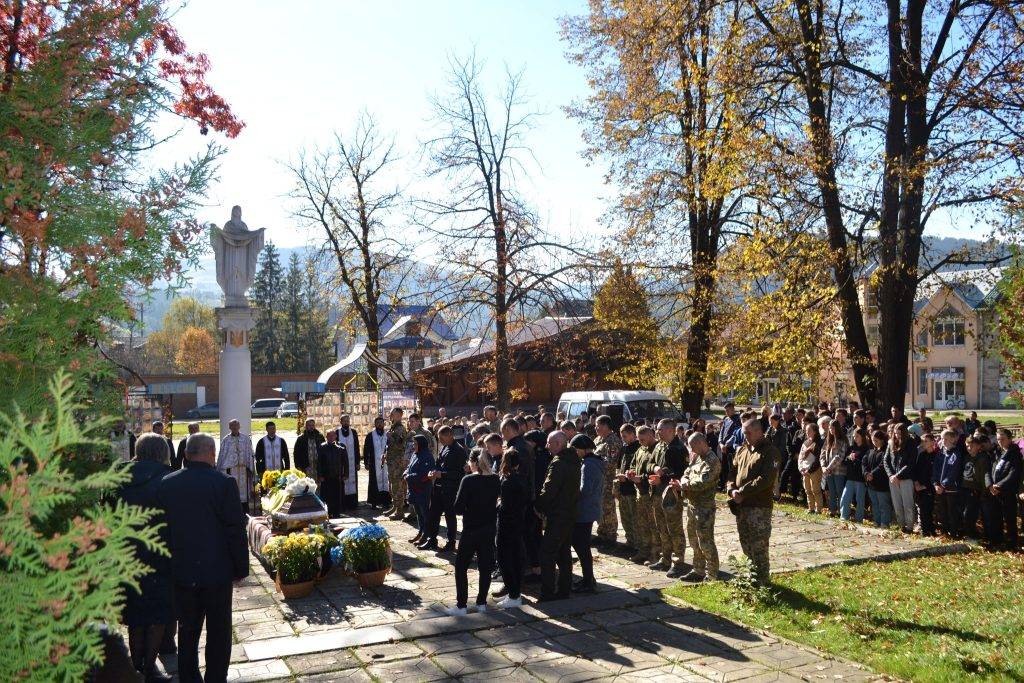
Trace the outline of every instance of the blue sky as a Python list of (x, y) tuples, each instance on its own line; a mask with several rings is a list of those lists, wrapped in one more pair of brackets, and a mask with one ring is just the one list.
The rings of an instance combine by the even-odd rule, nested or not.
[[(525, 84), (534, 108), (543, 112), (529, 138), (537, 160), (524, 190), (552, 234), (567, 240), (574, 234), (594, 232), (610, 189), (603, 184), (602, 168), (590, 166), (583, 158), (579, 124), (566, 116), (561, 107), (588, 92), (582, 70), (565, 59), (558, 21), (561, 16), (585, 12), (586, 0), (532, 0), (524, 2), (477, 2), (446, 0), (331, 1), (327, 0), (191, 0), (174, 19), (190, 49), (207, 53), (212, 63), (211, 83), (248, 125), (238, 138), (228, 141), (217, 184), (212, 187), (207, 208), (199, 217), (205, 222), (225, 223), (232, 205), (241, 203), (249, 228), (267, 227), (267, 237), (283, 247), (305, 244), (310, 235), (291, 216), (291, 178), (280, 162), (296, 158), (300, 150), (330, 143), (334, 132), (349, 130), (362, 109), (373, 113), (384, 130), (395, 132), (399, 148), (405, 154), (402, 182), (413, 194), (418, 189), (415, 168), (422, 141), (430, 136), (429, 95), (444, 89), (449, 56), (475, 53), (487, 63), (487, 82), (500, 87), (505, 67), (524, 70)], [(165, 164), (195, 149), (205, 141), (190, 125), (156, 159)]]

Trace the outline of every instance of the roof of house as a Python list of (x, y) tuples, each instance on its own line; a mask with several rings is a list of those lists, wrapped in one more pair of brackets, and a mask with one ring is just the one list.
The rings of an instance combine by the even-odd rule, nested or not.
[(920, 312), (939, 289), (944, 287), (954, 292), (970, 306), (975, 309), (983, 308), (993, 303), (998, 294), (997, 285), (1002, 276), (1003, 268), (980, 268), (973, 269), (934, 273), (923, 279), (918, 288), (918, 298), (915, 302), (915, 313)]
[(429, 329), (447, 341), (454, 341), (458, 339), (457, 335), (439, 313), (437, 313), (430, 305), (399, 305), (393, 306), (385, 304), (378, 304), (377, 309), (378, 320), (384, 336), (400, 325), (403, 325), (414, 318), (428, 325)]
[(390, 339), (378, 345), (380, 349), (439, 349), (444, 347), (426, 337), (406, 335), (394, 339)]
[[(591, 317), (554, 317), (548, 316), (533, 321), (509, 331), (508, 342), (510, 348), (547, 339), (591, 320)], [(443, 359), (428, 369), (450, 364), (493, 353), (495, 346), (494, 337), (480, 338), (477, 343), (468, 346), (448, 357)]]

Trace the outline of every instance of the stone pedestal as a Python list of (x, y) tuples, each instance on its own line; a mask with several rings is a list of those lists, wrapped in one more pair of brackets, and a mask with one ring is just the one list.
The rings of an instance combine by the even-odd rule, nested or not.
[(229, 307), (216, 309), (217, 326), (222, 332), (222, 350), (220, 354), (219, 373), (219, 399), (220, 435), (221, 439), (229, 433), (228, 424), (232, 419), (237, 419), (241, 424), (241, 433), (251, 435), (251, 412), (252, 396), (251, 377), (250, 332), (255, 325), (254, 310), (247, 307)]

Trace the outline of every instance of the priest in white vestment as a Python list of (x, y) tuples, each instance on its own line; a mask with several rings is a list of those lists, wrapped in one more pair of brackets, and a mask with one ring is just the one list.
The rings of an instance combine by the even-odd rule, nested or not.
[(341, 425), (337, 431), (339, 444), (346, 449), (348, 461), (348, 476), (344, 483), (342, 495), (341, 508), (344, 512), (354, 510), (358, 507), (358, 482), (357, 473), (360, 457), (358, 435), (356, 431), (351, 428), (351, 420), (349, 415), (341, 415)]
[(255, 468), (253, 448), (249, 435), (240, 433), (240, 423), (236, 420), (232, 420), (229, 424), (230, 433), (223, 438), (217, 460), (217, 469), (235, 479), (239, 492), (242, 506), (243, 514), (249, 513), (249, 502), (255, 498), (253, 490), (255, 483)]

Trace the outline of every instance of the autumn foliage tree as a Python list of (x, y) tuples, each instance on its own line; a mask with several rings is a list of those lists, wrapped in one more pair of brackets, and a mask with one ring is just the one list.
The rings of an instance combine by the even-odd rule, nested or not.
[(185, 374), (208, 374), (217, 372), (218, 362), (218, 348), (213, 338), (207, 330), (195, 327), (187, 327), (180, 338), (177, 352), (175, 356), (175, 362), (178, 369)]
[[(978, 2), (894, 0), (878, 3), (799, 0), (748, 0), (766, 47), (766, 62), (780, 91), (794, 93), (796, 98), (780, 98), (770, 129), (778, 143), (775, 153), (790, 169), (810, 169), (814, 190), (806, 198), (820, 211), (831, 249), (829, 260), (836, 286), (845, 344), (862, 404), (882, 409), (903, 404), (917, 290), (921, 280), (940, 268), (955, 265), (991, 265), (1005, 257), (982, 250), (937, 257), (928, 253), (923, 236), (933, 222), (947, 223), (972, 236), (1010, 237), (1009, 208), (1019, 204), (1022, 189), (1020, 161), (1024, 132), (1024, 110), (1020, 106), (1024, 76), (1024, 17), (1019, 3), (983, 0)], [(878, 348), (870, 347), (855, 276), (865, 262), (871, 263), (879, 313)]]
[(243, 126), (204, 80), (210, 66), (204, 55), (189, 52), (169, 20), (169, 11), (160, 0), (94, 0), (70, 3), (47, 0), (12, 0), (0, 4), (0, 355), (0, 370), (8, 382), (0, 406), (17, 399), (27, 408), (43, 398), (42, 388), (57, 367), (67, 364), (78, 377), (94, 377), (110, 369), (94, 349), (108, 332), (107, 325), (130, 318), (124, 292), (144, 288), (158, 278), (175, 278), (183, 267), (193, 262), (203, 230), (192, 215), (212, 175), (220, 148), (213, 143), (196, 157), (146, 176), (140, 172), (147, 149), (159, 144), (151, 129), (156, 116), (169, 112), (193, 121), (203, 130), (236, 136)]
[(1018, 252), (1012, 265), (1005, 272), (1003, 278), (999, 284), (999, 300), (997, 308), (1000, 351), (1004, 364), (1006, 373), (1012, 382), (1012, 395), (1018, 406), (1024, 408), (1024, 314), (1024, 254)]
[(570, 110), (585, 123), (589, 153), (611, 162), (610, 177), (623, 189), (616, 213), (620, 219), (622, 250), (651, 274), (650, 287), (663, 298), (674, 297), (685, 307), (687, 321), (681, 399), (684, 409), (696, 415), (703, 402), (713, 322), (719, 257), (731, 231), (739, 229), (748, 206), (753, 176), (749, 171), (764, 143), (758, 123), (761, 110), (773, 100), (757, 90), (752, 49), (745, 36), (749, 12), (741, 1), (677, 0), (593, 0), (586, 16), (569, 18), (564, 25), (564, 35), (570, 45), (570, 57), (587, 69), (592, 94)]
[(631, 389), (654, 389), (661, 378), (663, 357), (659, 345), (659, 334), (657, 322), (652, 315), (646, 292), (629, 267), (616, 260), (610, 272), (597, 291), (594, 301), (594, 317), (597, 322), (598, 333), (595, 340), (602, 354), (615, 369), (606, 375), (606, 379), (618, 386)]
[[(152, 133), (155, 118), (167, 112), (233, 138), (243, 126), (204, 81), (209, 65), (204, 55), (189, 52), (169, 21), (169, 10), (160, 0), (7, 0), (0, 4), (0, 371), (6, 383), (0, 399), (0, 587), (6, 600), (0, 676), (3, 680), (82, 680), (103, 655), (97, 625), (117, 620), (126, 586), (136, 586), (145, 569), (128, 545), (135, 538), (156, 551), (160, 546), (150, 514), (136, 507), (103, 503), (126, 478), (102, 447), (110, 421), (97, 415), (117, 409), (111, 367), (100, 351), (112, 325), (131, 319), (126, 295), (162, 278), (173, 278), (195, 260), (203, 231), (193, 215), (212, 176), (220, 147), (212, 144), (196, 157), (147, 175), (140, 170), (153, 167), (145, 154), (163, 142)], [(65, 364), (73, 374), (58, 372)]]

